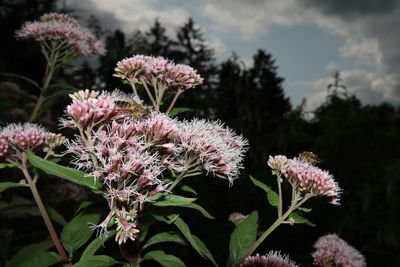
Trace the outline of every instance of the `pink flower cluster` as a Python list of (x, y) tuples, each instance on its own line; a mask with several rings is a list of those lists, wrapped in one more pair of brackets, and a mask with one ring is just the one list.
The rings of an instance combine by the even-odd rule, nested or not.
[(222, 123), (217, 121), (210, 121), (194, 119), (194, 120), (181, 123), (181, 135), (180, 137), (182, 146), (186, 152), (186, 157), (198, 158), (201, 167), (207, 172), (209, 172), (219, 177), (227, 179), (231, 182), (238, 177), (239, 171), (242, 167), (242, 163), (244, 154), (247, 149), (248, 141), (241, 136), (236, 134), (228, 128), (224, 127)]
[(43, 128), (35, 124), (29, 123), (23, 124), (10, 124), (4, 128), (0, 132), (0, 157), (5, 159), (10, 162), (19, 162), (22, 158), (25, 151), (29, 149), (34, 151), (42, 149), (46, 152), (52, 150), (57, 146), (61, 145), (65, 140), (63, 136), (54, 134), (47, 131)]
[(240, 267), (297, 267), (299, 266), (286, 255), (281, 256), (280, 252), (276, 251), (270, 251), (268, 254), (261, 256), (258, 253), (254, 256), (250, 256), (244, 259), (242, 263), (241, 262)]
[(53, 41), (62, 46), (72, 51), (77, 55), (83, 55), (96, 54), (103, 55), (105, 51), (103, 42), (99, 40), (87, 29), (80, 26), (76, 20), (65, 14), (55, 13), (49, 13), (42, 16), (39, 21), (29, 22), (25, 23), (21, 29), (16, 32), (17, 37), (25, 39), (34, 39), (40, 42)]
[(270, 157), (267, 164), (272, 168), (273, 172), (283, 176), (294, 186), (298, 187), (303, 194), (311, 194), (317, 196), (325, 196), (330, 198), (330, 203), (337, 205), (339, 204), (339, 197), (341, 190), (331, 174), (320, 169), (309, 162), (298, 158), (288, 159), (284, 156), (277, 156), (273, 157)]
[(112, 116), (116, 110), (116, 106), (113, 99), (110, 94), (106, 93), (100, 94), (95, 91), (84, 90), (70, 95), (73, 101), (70, 105), (67, 106), (67, 112), (72, 120), (66, 123), (68, 125), (74, 127), (85, 127), (90, 124), (95, 125), (101, 122), (108, 121)]
[(128, 80), (132, 83), (143, 82), (147, 83), (156, 88), (160, 84), (170, 89), (178, 89), (183, 90), (188, 89), (203, 83), (203, 79), (197, 73), (194, 69), (189, 66), (182, 64), (176, 64), (162, 57), (154, 57), (141, 55), (137, 55), (132, 57), (123, 59), (117, 63), (114, 76), (118, 77), (124, 80)]
[[(61, 123), (66, 126), (80, 129), (80, 135), (73, 141), (68, 143), (68, 152), (74, 155), (73, 162), (77, 168), (85, 171), (88, 175), (100, 180), (104, 186), (105, 194), (110, 206), (110, 215), (98, 227), (100, 233), (106, 232), (109, 220), (118, 220), (121, 224), (117, 234), (119, 242), (124, 242), (128, 239), (135, 239), (137, 234), (136, 227), (137, 221), (134, 217), (134, 212), (140, 213), (149, 197), (159, 192), (164, 192), (170, 182), (162, 176), (164, 170), (168, 170), (186, 175), (194, 175), (204, 170), (233, 181), (238, 175), (247, 141), (219, 123), (196, 120), (189, 122), (180, 122), (144, 106), (136, 99), (117, 91), (110, 93), (104, 92), (100, 93), (86, 90), (70, 95), (72, 102), (67, 108), (66, 112), (67, 118)], [(120, 210), (123, 206), (125, 211)]]
[(330, 264), (334, 264), (339, 267), (366, 267), (365, 257), (357, 250), (351, 246), (346, 242), (340, 238), (335, 234), (329, 234), (324, 236), (320, 237), (314, 245), (315, 251), (311, 254), (314, 260), (313, 264), (317, 266), (327, 266)]

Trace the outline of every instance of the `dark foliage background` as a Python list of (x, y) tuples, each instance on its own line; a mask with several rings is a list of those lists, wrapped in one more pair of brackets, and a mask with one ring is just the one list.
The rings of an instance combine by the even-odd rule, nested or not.
[[(304, 266), (311, 265), (312, 245), (320, 235), (335, 232), (365, 254), (369, 266), (400, 266), (400, 218), (398, 206), (400, 202), (400, 109), (389, 104), (363, 105), (355, 96), (343, 97), (333, 93), (315, 112), (313, 119), (306, 120), (302, 106), (293, 108), (285, 93), (277, 62), (267, 49), (255, 51), (253, 67), (246, 67), (237, 55), (233, 54), (230, 58), (222, 62), (216, 61), (213, 48), (208, 46), (198, 26), (190, 19), (176, 31), (176, 37), (167, 36), (165, 29), (157, 19), (145, 33), (138, 30), (126, 35), (120, 31), (106, 32), (102, 30), (96, 18), (90, 18), (89, 25), (105, 39), (108, 53), (97, 60), (76, 62), (80, 65), (79, 71), (63, 73), (66, 80), (78, 88), (91, 88), (101, 90), (128, 89), (112, 76), (116, 61), (134, 54), (160, 55), (196, 68), (205, 78), (205, 85), (187, 92), (179, 101), (178, 106), (194, 108), (181, 117), (189, 118), (194, 116), (221, 120), (236, 131), (243, 134), (250, 141), (250, 148), (242, 175), (230, 189), (226, 182), (212, 177), (197, 177), (188, 182), (199, 189), (199, 202), (209, 209), (216, 219), (210, 222), (189, 211), (184, 216), (192, 225), (192, 231), (202, 237), (220, 264), (224, 264), (227, 257), (229, 236), (234, 227), (227, 219), (230, 213), (237, 211), (247, 214), (254, 210), (260, 211), (260, 229), (264, 229), (275, 219), (275, 211), (270, 209), (262, 192), (253, 186), (248, 178), (249, 174), (273, 186), (274, 182), (266, 165), (267, 156), (273, 154), (297, 155), (300, 150), (313, 151), (323, 159), (321, 167), (329, 170), (335, 176), (343, 190), (341, 206), (337, 207), (325, 203), (323, 199), (315, 199), (308, 206), (314, 208), (309, 219), (318, 225), (314, 228), (305, 226), (282, 226), (260, 247), (259, 252), (263, 253), (270, 249), (282, 250)], [(39, 82), (45, 65), (35, 42), (19, 41), (14, 38), (14, 33), (25, 21), (37, 19), (42, 13), (56, 9), (56, 1), (28, 0), (0, 0), (0, 73), (11, 72), (27, 76)], [(33, 216), (13, 216), (8, 212), (0, 214), (0, 266), (23, 246), (43, 239), (47, 235), (40, 218)], [(37, 92), (28, 84), (0, 75), (0, 118), (2, 126), (9, 122), (24, 121), (29, 115)], [(39, 186), (47, 205), (56, 209), (69, 219), (80, 202), (94, 197), (83, 189), (55, 178), (41, 179)], [(53, 130), (68, 100), (65, 96), (52, 106), (40, 122)], [(189, 249), (170, 246), (189, 266), (207, 266), (207, 262), (203, 261)], [(8, 202), (31, 198), (30, 194), (17, 189), (1, 193), (0, 210)], [(11, 179), (18, 181), (18, 173), (2, 171), (0, 179)], [(118, 258), (118, 248), (110, 244), (104, 249)]]

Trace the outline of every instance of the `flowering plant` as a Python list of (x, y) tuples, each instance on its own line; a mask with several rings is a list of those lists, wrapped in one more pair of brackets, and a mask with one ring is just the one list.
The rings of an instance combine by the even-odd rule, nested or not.
[[(0, 191), (17, 187), (29, 187), (58, 253), (50, 250), (53, 245), (46, 242), (32, 245), (16, 254), (9, 262), (8, 266), (26, 266), (31, 261), (37, 262), (37, 266), (49, 266), (55, 264), (74, 266), (110, 266), (118, 264), (125, 266), (140, 266), (143, 262), (154, 261), (164, 266), (185, 266), (184, 262), (176, 256), (154, 248), (168, 242), (189, 246), (214, 266), (218, 265), (212, 254), (200, 238), (193, 234), (180, 212), (180, 208), (191, 209), (212, 220), (212, 215), (196, 202), (198, 192), (183, 182), (192, 177), (204, 174), (224, 179), (231, 186), (239, 176), (248, 143), (246, 139), (225, 126), (222, 122), (201, 119), (179, 120), (172, 116), (176, 102), (182, 93), (203, 83), (203, 78), (190, 66), (174, 63), (165, 58), (137, 55), (123, 59), (116, 64), (114, 76), (132, 87), (132, 95), (118, 90), (111, 91), (81, 90), (69, 94), (70, 102), (60, 123), (61, 128), (74, 131), (75, 135), (69, 139), (60, 134), (49, 132), (39, 125), (31, 123), (39, 118), (52, 84), (52, 78), (55, 71), (67, 66), (70, 59), (91, 54), (101, 54), (105, 52), (102, 42), (72, 18), (64, 14), (52, 13), (41, 16), (40, 21), (27, 23), (17, 33), (17, 37), (36, 40), (40, 45), (47, 64), (42, 86), (33, 83), (42, 91), (28, 123), (8, 125), (0, 130), (0, 168), (18, 168), (25, 177), (19, 182), (0, 182)], [(289, 257), (276, 251), (271, 251), (264, 256), (259, 254), (253, 255), (261, 243), (281, 224), (311, 223), (301, 214), (310, 211), (302, 205), (311, 198), (322, 196), (328, 198), (330, 203), (338, 206), (341, 190), (331, 174), (317, 167), (314, 160), (303, 153), (292, 159), (282, 155), (270, 156), (267, 163), (277, 180), (277, 193), (261, 181), (251, 177), (253, 184), (266, 192), (269, 203), (277, 209), (277, 220), (258, 236), (258, 211), (246, 216), (236, 212), (228, 218), (237, 226), (230, 237), (228, 266), (298, 266)], [(87, 188), (98, 197), (95, 202), (83, 202), (69, 223), (59, 214), (45, 206), (36, 185), (42, 175), (53, 175)], [(336, 255), (323, 245), (316, 245), (317, 251), (313, 253), (315, 264), (343, 264)], [(96, 254), (103, 244), (112, 238), (122, 253), (118, 258)], [(286, 207), (282, 183), (288, 183), (292, 189), (290, 203)], [(57, 233), (54, 221), (64, 226), (61, 233)], [(161, 224), (166, 231), (152, 231)], [(102, 212), (91, 206), (100, 205)], [(359, 258), (355, 253), (349, 253)]]

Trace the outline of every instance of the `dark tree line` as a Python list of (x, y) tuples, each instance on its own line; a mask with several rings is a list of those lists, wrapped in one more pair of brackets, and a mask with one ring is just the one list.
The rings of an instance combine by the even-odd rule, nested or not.
[[(236, 211), (248, 213), (254, 210), (261, 211), (261, 226), (271, 222), (273, 211), (266, 206), (264, 196), (252, 186), (248, 178), (249, 174), (267, 182), (272, 178), (266, 166), (267, 154), (285, 154), (292, 157), (302, 150), (314, 151), (323, 159), (321, 166), (331, 171), (343, 189), (342, 206), (332, 207), (320, 200), (309, 204), (313, 209), (309, 219), (318, 225), (315, 229), (302, 226), (284, 226), (264, 244), (263, 250), (280, 249), (299, 262), (310, 263), (312, 246), (318, 236), (330, 232), (336, 232), (364, 253), (370, 266), (400, 266), (399, 252), (400, 248), (400, 218), (398, 204), (400, 200), (400, 109), (389, 104), (364, 105), (354, 96), (333, 95), (314, 112), (315, 117), (311, 120), (304, 119), (302, 107), (292, 108), (289, 98), (285, 95), (283, 82), (284, 78), (280, 76), (277, 62), (267, 50), (255, 51), (252, 67), (245, 67), (239, 56), (234, 54), (229, 58), (221, 62), (216, 59), (213, 48), (208, 45), (200, 29), (191, 18), (176, 30), (175, 36), (168, 36), (165, 28), (157, 18), (148, 31), (133, 31), (130, 35), (119, 31), (104, 33), (96, 20), (92, 18), (90, 23), (104, 36), (108, 53), (95, 64), (90, 61), (84, 61), (77, 72), (65, 73), (68, 82), (79, 88), (88, 88), (110, 90), (117, 88), (130, 92), (130, 88), (123, 85), (112, 76), (117, 61), (135, 54), (156, 55), (193, 66), (205, 79), (204, 86), (188, 91), (178, 103), (179, 107), (189, 107), (194, 110), (180, 116), (188, 118), (194, 116), (221, 120), (250, 140), (250, 148), (242, 177), (235, 182), (233, 188), (227, 188), (226, 184), (210, 177), (200, 177), (191, 181), (200, 188), (199, 200), (218, 218), (212, 222), (199, 223), (196, 217), (191, 218), (195, 224), (194, 231), (202, 235), (219, 263), (223, 262), (228, 252), (228, 237), (233, 228), (226, 219), (230, 213)], [(55, 1), (21, 1), (1, 0), (0, 11), (0, 21), (2, 38), (0, 53), (0, 72), (13, 72), (25, 75), (39, 82), (43, 68), (39, 50), (34, 44), (15, 40), (14, 31), (25, 21), (35, 19), (45, 12), (56, 9)], [(21, 120), (21, 116), (7, 113), (9, 106), (3, 99), (12, 99), (2, 90), (0, 104), (2, 123), (14, 120)], [(18, 234), (11, 236), (9, 250), (0, 254), (3, 258), (13, 254), (22, 244)], [(15, 230), (14, 220), (9, 218), (7, 222), (1, 222), (1, 235), (10, 228)], [(21, 83), (21, 98), (35, 93), (28, 85)], [(52, 120), (56, 121), (64, 105), (57, 105), (53, 110)], [(187, 256), (186, 261), (190, 263), (191, 252), (184, 251)], [(10, 80), (1, 75), (1, 82)], [(5, 193), (2, 198), (13, 198)], [(58, 202), (49, 205), (57, 207)], [(54, 195), (48, 199), (57, 199)]]

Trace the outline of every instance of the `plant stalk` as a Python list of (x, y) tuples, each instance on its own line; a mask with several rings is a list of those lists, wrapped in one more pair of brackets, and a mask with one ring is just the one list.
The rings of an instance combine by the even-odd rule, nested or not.
[(69, 258), (61, 243), (60, 239), (57, 234), (46, 210), (42, 200), (36, 187), (36, 185), (28, 171), (26, 164), (26, 162), (25, 161), (21, 167), (20, 167), (26, 179), (31, 190), (36, 203), (47, 228), (53, 241), (58, 252), (65, 262), (69, 262)]

